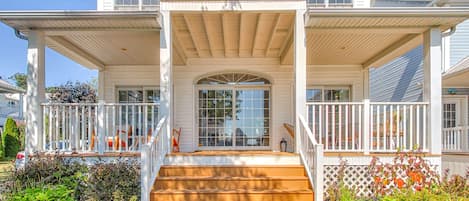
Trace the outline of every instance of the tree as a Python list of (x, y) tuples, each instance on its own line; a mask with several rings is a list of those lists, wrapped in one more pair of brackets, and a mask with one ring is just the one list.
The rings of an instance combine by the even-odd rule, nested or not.
[(96, 91), (90, 84), (86, 83), (76, 82), (74, 83), (70, 81), (62, 85), (55, 87), (51, 87), (46, 90), (51, 94), (49, 98), (51, 102), (58, 103), (92, 103), (96, 102)]
[(9, 77), (9, 79), (14, 81), (16, 85), (17, 86), (21, 88), (26, 90), (27, 88), (27, 75), (23, 73), (15, 73), (15, 74)]
[(18, 134), (18, 129), (16, 123), (13, 119), (14, 118), (8, 117), (4, 125), (4, 131), (2, 134), (2, 142), (4, 150), (4, 156), (7, 157), (15, 157), (18, 152), (20, 148), (20, 144), (18, 138), (19, 132)]

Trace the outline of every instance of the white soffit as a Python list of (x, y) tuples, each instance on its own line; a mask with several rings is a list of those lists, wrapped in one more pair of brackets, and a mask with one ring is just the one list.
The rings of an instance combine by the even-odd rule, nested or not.
[(306, 21), (305, 25), (307, 30), (308, 48), (308, 63), (321, 65), (334, 64), (351, 64), (362, 65), (365, 67), (377, 67), (408, 51), (422, 43), (422, 39), (421, 34), (432, 27), (438, 27), (444, 31), (460, 23), (469, 17), (469, 8), (420, 8), (416, 9), (404, 8), (379, 8), (361, 9), (353, 8), (343, 9), (331, 8), (332, 9), (323, 8), (319, 9), (309, 9), (306, 16)]

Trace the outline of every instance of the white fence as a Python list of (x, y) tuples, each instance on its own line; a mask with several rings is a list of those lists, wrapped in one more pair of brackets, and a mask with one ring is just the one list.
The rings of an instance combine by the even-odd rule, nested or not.
[(428, 151), (428, 134), (427, 129), (428, 119), (426, 114), (428, 103), (381, 102), (371, 103), (368, 100), (363, 102), (359, 102), (307, 103), (308, 115), (308, 123), (314, 136), (319, 144), (324, 144), (324, 150), (330, 152), (395, 152), (399, 150), (403, 151), (417, 149), (424, 151)]
[(298, 121), (300, 125), (298, 135), (300, 139), (299, 150), (301, 158), (305, 166), (306, 171), (310, 180), (310, 182), (313, 186), (315, 199), (313, 200), (323, 200), (323, 184), (324, 180), (323, 175), (324, 174), (322, 160), (323, 162), (323, 145), (317, 142), (310, 129), (308, 125), (302, 116), (298, 116)]
[(143, 145), (141, 153), (141, 197), (142, 201), (149, 201), (151, 189), (161, 167), (163, 165), (165, 156), (170, 152), (170, 129), (167, 123), (167, 118), (165, 117), (160, 120), (155, 131), (151, 136), (149, 142)]
[(465, 126), (458, 126), (460, 127), (448, 128), (443, 128), (442, 131), (442, 151), (445, 152), (469, 152), (469, 127)]
[(52, 103), (48, 104), (43, 104), (43, 151), (80, 152), (133, 152), (141, 150), (142, 146), (148, 142), (156, 126), (158, 119), (158, 111), (159, 105), (155, 103), (113, 104), (105, 104), (85, 103), (75, 104)]

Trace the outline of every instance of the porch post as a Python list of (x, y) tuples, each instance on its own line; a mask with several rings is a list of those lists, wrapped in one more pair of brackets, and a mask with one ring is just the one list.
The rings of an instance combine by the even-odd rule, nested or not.
[(423, 34), (424, 38), (424, 46), (423, 53), (424, 57), (423, 68), (424, 72), (423, 97), (424, 101), (429, 102), (429, 107), (426, 114), (424, 114), (428, 119), (427, 128), (428, 138), (430, 153), (432, 154), (441, 155), (441, 142), (442, 122), (441, 115), (442, 93), (441, 69), (442, 61), (442, 49), (441, 45), (442, 41), (441, 32), (439, 28), (435, 27), (428, 30)]
[(26, 110), (26, 146), (25, 148), (26, 156), (35, 152), (43, 150), (43, 119), (41, 103), (45, 102), (45, 36), (43, 32), (39, 31), (29, 31), (27, 58), (27, 75)]
[[(162, 27), (160, 33), (160, 99), (159, 120), (163, 117), (167, 117), (166, 131), (168, 138), (166, 139), (171, 139), (171, 130), (173, 122), (172, 120), (173, 116), (172, 114), (173, 112), (173, 99), (172, 94), (173, 88), (173, 82), (172, 75), (173, 77), (172, 60), (172, 51), (171, 22), (171, 18), (170, 11), (166, 10), (160, 10), (161, 17), (161, 21)], [(171, 150), (170, 141), (168, 141), (168, 153)]]
[(300, 115), (306, 118), (306, 81), (307, 77), (306, 62), (306, 57), (305, 34), (305, 20), (304, 16), (305, 12), (305, 9), (296, 10), (294, 33), (294, 59), (295, 97), (295, 130), (297, 134), (295, 135), (296, 143), (295, 150), (298, 154), (301, 142), (298, 136), (298, 132), (300, 131), (300, 123), (297, 117)]

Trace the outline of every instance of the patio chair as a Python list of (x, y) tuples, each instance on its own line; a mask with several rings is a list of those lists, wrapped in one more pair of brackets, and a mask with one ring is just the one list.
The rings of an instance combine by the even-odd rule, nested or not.
[(182, 130), (182, 128), (178, 128), (180, 129), (173, 129), (172, 136), (172, 151), (174, 152), (178, 152), (180, 151), (179, 142), (180, 137)]

